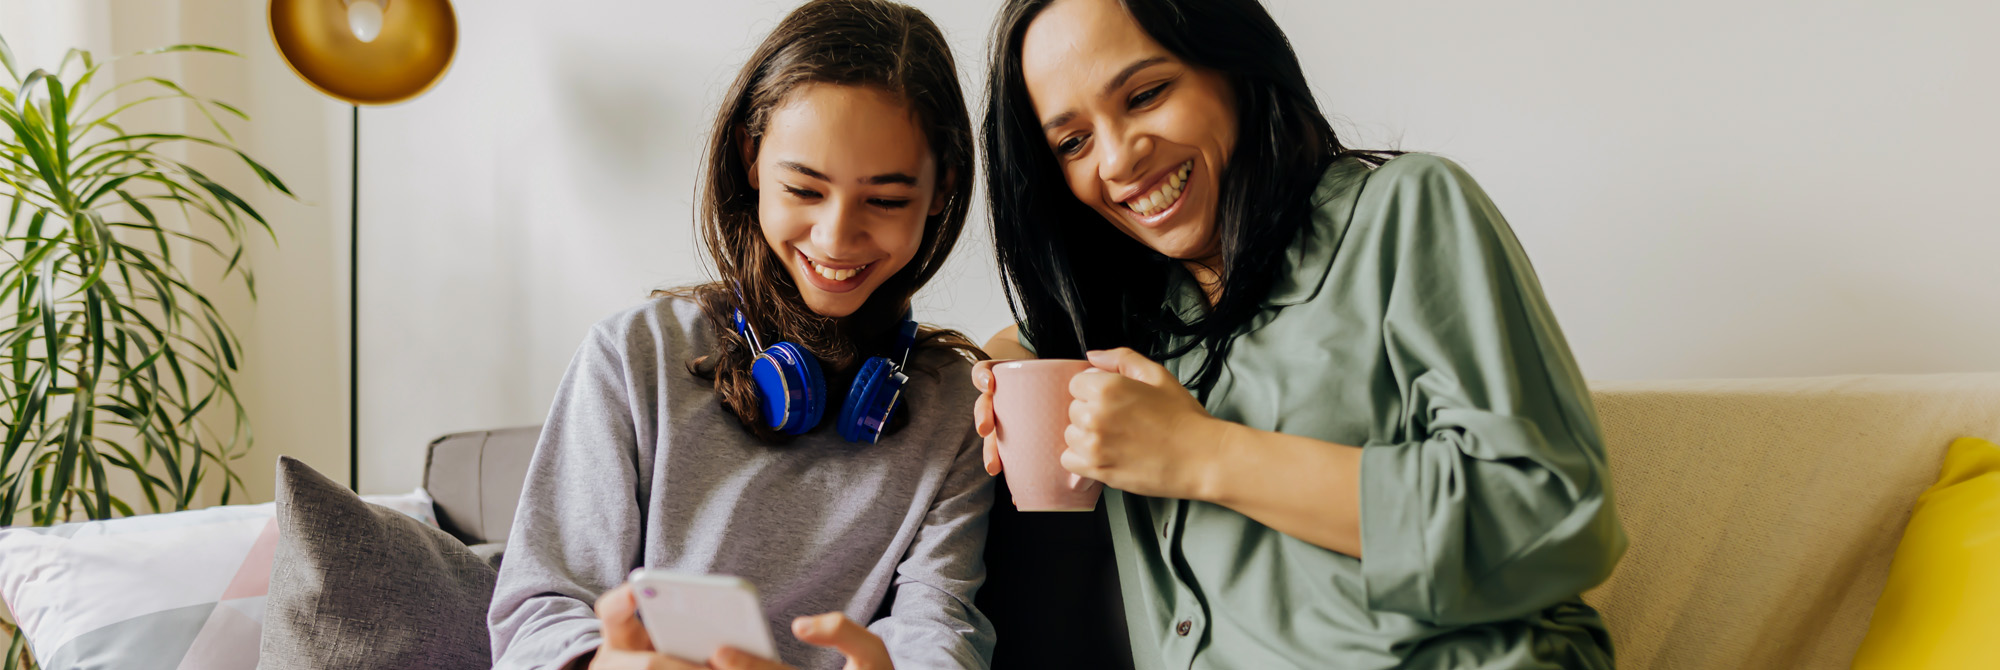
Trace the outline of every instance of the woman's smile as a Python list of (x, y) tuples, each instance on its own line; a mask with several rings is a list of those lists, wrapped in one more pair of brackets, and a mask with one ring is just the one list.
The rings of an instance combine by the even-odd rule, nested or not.
[(1131, 196), (1119, 201), (1138, 224), (1147, 227), (1157, 227), (1179, 211), (1193, 167), (1193, 161), (1189, 160), (1168, 173), (1153, 178), (1151, 185)]

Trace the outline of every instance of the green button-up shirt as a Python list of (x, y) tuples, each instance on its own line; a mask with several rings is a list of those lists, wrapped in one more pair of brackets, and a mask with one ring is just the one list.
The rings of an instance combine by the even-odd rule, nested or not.
[[(1292, 247), (1264, 309), (1238, 333), (1205, 407), (1213, 416), (1252, 427), (1361, 447), (1361, 559), (1303, 542), (1220, 505), (1107, 491), (1107, 505), (1136, 666), (1140, 668), (1611, 668), (1611, 644), (1600, 617), (1578, 594), (1606, 578), (1627, 544), (1614, 512), (1600, 431), (1585, 385), (1523, 251), (1495, 206), (1459, 166), (1438, 157), (1411, 153), (1374, 170), (1351, 158), (1329, 168), (1314, 194), (1314, 220)], [(1182, 310), (1205, 310), (1204, 298), (1184, 276), (1170, 297)], [(1202, 362), (1199, 350), (1164, 364), (1186, 382)]]

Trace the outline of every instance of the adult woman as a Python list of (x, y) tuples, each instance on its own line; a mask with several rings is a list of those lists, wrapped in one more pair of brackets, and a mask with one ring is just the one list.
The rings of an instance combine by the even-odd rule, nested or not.
[[(993, 645), (990, 625), (969, 602), (982, 577), (980, 558), (991, 491), (967, 417), (973, 390), (946, 381), (964, 373), (971, 344), (952, 331), (919, 330), (906, 314), (912, 296), (942, 265), (964, 224), (972, 167), (970, 125), (948, 46), (933, 22), (913, 8), (879, 0), (813, 0), (790, 13), (752, 54), (719, 108), (705, 168), (700, 228), (720, 280), (666, 294), (594, 326), (564, 378), (532, 463), (490, 612), (496, 666), (503, 668), (689, 668), (694, 660), (719, 668), (776, 668), (778, 663), (725, 648), (709, 659), (674, 659), (653, 652), (623, 580), (636, 567), (730, 574), (749, 579), (758, 588), (783, 661), (804, 668), (985, 667)], [(766, 376), (779, 358), (803, 373), (776, 389)]]
[[(1011, 0), (997, 23), (984, 130), (995, 241), (1020, 324), (987, 344), (994, 356), (1085, 357), (1104, 373), (1076, 377), (1065, 467), (1108, 484), (1106, 501), (1135, 663), (1139, 668), (1234, 667), (1444, 668), (1611, 667), (1610, 643), (1599, 617), (1577, 595), (1606, 577), (1625, 546), (1614, 514), (1596, 418), (1583, 383), (1525, 256), (1496, 209), (1464, 171), (1439, 157), (1358, 152), (1343, 149), (1316, 104), (1284, 34), (1255, 0)], [(983, 394), (977, 413), (982, 434), (991, 433), (990, 400)], [(992, 379), (981, 365), (973, 382), (985, 390)], [(988, 445), (989, 472), (1002, 466)]]

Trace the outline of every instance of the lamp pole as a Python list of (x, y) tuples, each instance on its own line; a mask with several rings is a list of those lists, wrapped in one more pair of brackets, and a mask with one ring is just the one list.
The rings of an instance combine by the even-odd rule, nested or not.
[(303, 80), (322, 93), (350, 104), (350, 140), (349, 367), (349, 484), (358, 493), (359, 413), (359, 106), (395, 104), (416, 97), (438, 82), (450, 66), (457, 40), (457, 22), (449, 0), (269, 0), (268, 23), (273, 41), (286, 64)]
[(358, 338), (359, 296), (359, 189), (359, 105), (351, 105), (350, 222), (349, 287), (350, 308), (349, 331), (349, 362), (350, 374), (349, 393), (350, 489), (358, 493), (359, 415), (359, 342)]

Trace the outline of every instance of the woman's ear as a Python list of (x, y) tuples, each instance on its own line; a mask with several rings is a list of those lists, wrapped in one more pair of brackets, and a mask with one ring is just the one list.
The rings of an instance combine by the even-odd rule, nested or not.
[(936, 216), (942, 213), (950, 201), (951, 196), (954, 192), (956, 174), (954, 170), (946, 170), (939, 181), (934, 192), (933, 200), (926, 216)]
[(747, 169), (747, 179), (752, 190), (761, 190), (761, 185), (759, 181), (759, 172), (756, 147), (746, 130), (738, 127), (736, 134), (740, 150)]

